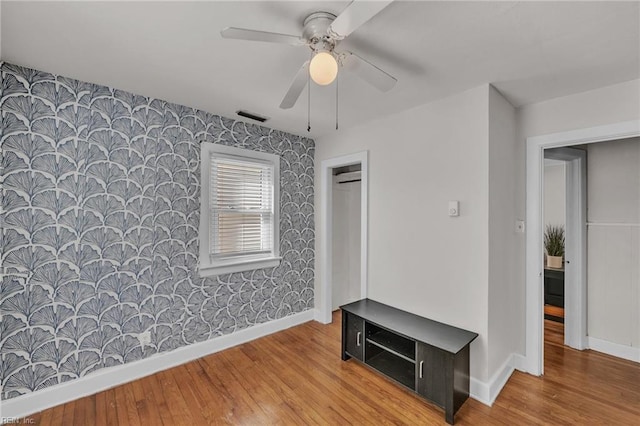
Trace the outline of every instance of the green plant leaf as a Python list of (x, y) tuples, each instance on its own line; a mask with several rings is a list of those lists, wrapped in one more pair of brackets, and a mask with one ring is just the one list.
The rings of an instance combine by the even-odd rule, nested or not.
[(556, 225), (547, 225), (546, 230), (544, 236), (544, 244), (547, 255), (552, 256), (564, 256), (565, 240), (565, 234), (564, 227)]

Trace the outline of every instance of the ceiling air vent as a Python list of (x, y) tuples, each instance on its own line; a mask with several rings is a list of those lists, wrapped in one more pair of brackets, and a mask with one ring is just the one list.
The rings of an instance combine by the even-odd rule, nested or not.
[(243, 117), (263, 123), (269, 119), (270, 118), (262, 116), (246, 111), (242, 110), (238, 110), (237, 112), (236, 110), (236, 114), (242, 117)]

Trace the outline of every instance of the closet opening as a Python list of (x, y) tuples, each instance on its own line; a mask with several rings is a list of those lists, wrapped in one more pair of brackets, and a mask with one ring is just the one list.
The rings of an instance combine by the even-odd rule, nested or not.
[(320, 188), (318, 248), (318, 283), (316, 297), (316, 320), (326, 324), (331, 323), (336, 315), (334, 311), (343, 305), (367, 297), (368, 271), (368, 150), (322, 161), (320, 169)]
[(359, 300), (361, 291), (361, 249), (360, 245), (361, 237), (361, 163), (334, 168), (332, 172), (332, 214), (333, 218), (332, 225), (332, 274), (331, 278), (332, 288), (332, 311), (336, 310), (342, 305)]

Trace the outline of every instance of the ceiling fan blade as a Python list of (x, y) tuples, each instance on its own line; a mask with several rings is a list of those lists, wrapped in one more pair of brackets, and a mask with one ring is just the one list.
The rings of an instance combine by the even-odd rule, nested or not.
[(306, 40), (298, 36), (268, 32), (246, 29), (231, 27), (227, 27), (220, 32), (223, 38), (257, 41), (276, 43), (287, 44), (297, 46), (306, 45)]
[(345, 56), (342, 61), (345, 69), (354, 73), (367, 82), (378, 89), (384, 92), (388, 91), (394, 87), (398, 80), (381, 69), (353, 53), (348, 51), (341, 54)]
[(369, 20), (383, 9), (387, 7), (394, 0), (378, 1), (353, 0), (347, 7), (332, 23), (329, 28), (329, 34), (336, 39), (343, 39)]
[(280, 105), (280, 109), (289, 109), (293, 107), (297, 101), (301, 93), (307, 84), (309, 77), (309, 65), (310, 61), (306, 61), (298, 71), (292, 83), (282, 101)]

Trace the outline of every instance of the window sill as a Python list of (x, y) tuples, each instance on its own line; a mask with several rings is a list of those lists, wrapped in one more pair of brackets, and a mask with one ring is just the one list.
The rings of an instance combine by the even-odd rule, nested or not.
[(269, 257), (271, 258), (249, 259), (240, 259), (222, 262), (214, 265), (204, 265), (199, 268), (199, 273), (201, 277), (215, 276), (237, 272), (254, 271), (252, 270), (274, 267), (279, 265), (282, 258), (280, 257)]

